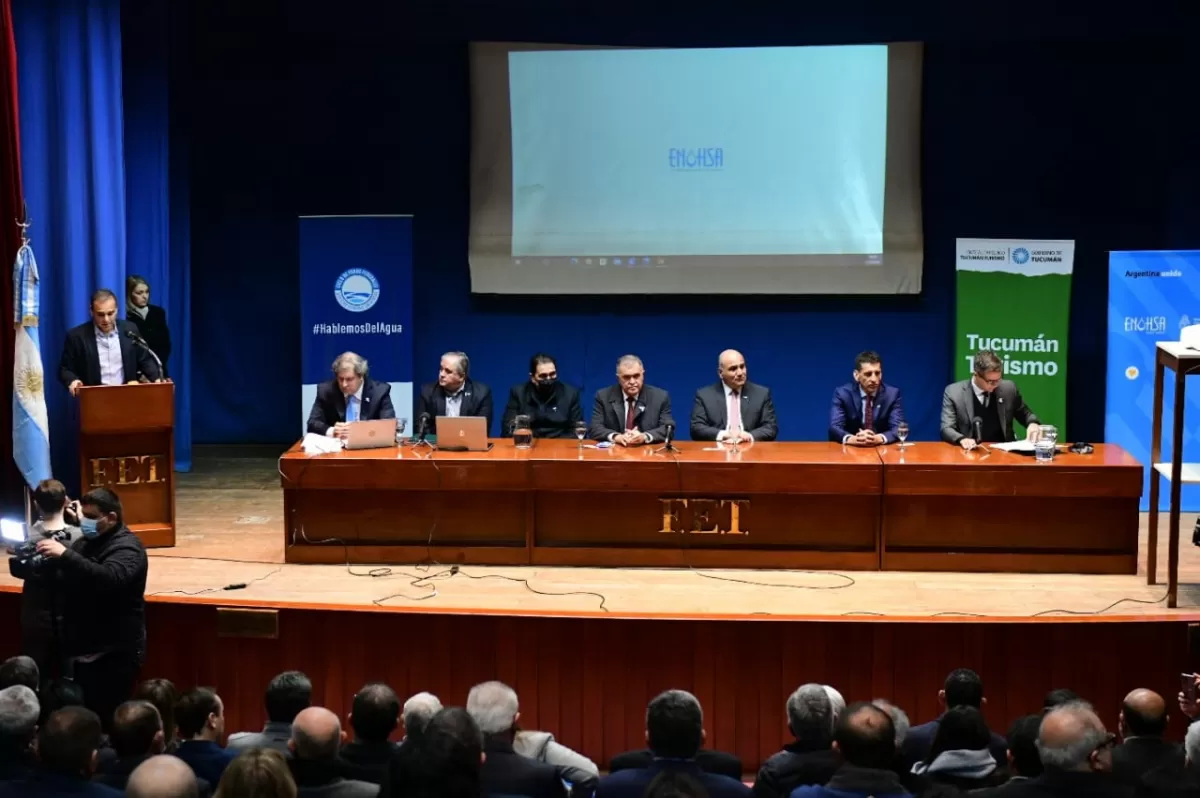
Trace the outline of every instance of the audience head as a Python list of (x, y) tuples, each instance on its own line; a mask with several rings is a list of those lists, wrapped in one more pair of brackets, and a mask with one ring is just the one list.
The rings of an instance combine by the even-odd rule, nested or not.
[(1007, 735), (1007, 756), (1008, 768), (1011, 774), (1031, 778), (1041, 775), (1043, 768), (1037, 745), (1042, 715), (1038, 714), (1030, 714), (1017, 719), (1010, 728)]
[(37, 743), (38, 758), (46, 770), (88, 778), (94, 772), (98, 750), (102, 741), (102, 731), (99, 717), (93, 712), (83, 707), (68, 707), (53, 712), (38, 734)]
[(190, 766), (177, 757), (169, 755), (157, 755), (149, 758), (136, 767), (130, 775), (125, 788), (126, 798), (197, 798), (198, 793), (197, 779)]
[(117, 302), (115, 294), (110, 289), (100, 288), (93, 292), (89, 307), (91, 317), (95, 326), (103, 333), (107, 334), (111, 333), (116, 329), (117, 309)]
[(328, 709), (321, 707), (310, 707), (297, 714), (293, 722), (289, 749), (298, 760), (325, 762), (334, 761), (345, 738), (338, 717)]
[(115, 492), (107, 488), (97, 488), (90, 491), (80, 499), (81, 515), (79, 519), (81, 531), (85, 538), (99, 536), (123, 526), (123, 509), (119, 498)]
[(4, 661), (0, 666), (0, 690), (17, 685), (25, 686), (36, 693), (40, 686), (40, 674), (38, 666), (32, 658), (27, 656), (15, 656)]
[(40, 714), (40, 708), (37, 696), (29, 687), (17, 684), (0, 690), (0, 751), (8, 753), (18, 753), (27, 750), (32, 742), (36, 733)]
[(57, 679), (49, 682), (44, 689), (39, 692), (39, 701), (41, 708), (41, 714), (43, 721), (48, 718), (50, 714), (60, 709), (84, 706), (84, 697), (82, 689), (77, 683), (69, 680)]
[(1166, 729), (1168, 719), (1166, 703), (1160, 695), (1148, 689), (1135, 689), (1125, 697), (1119, 716), (1119, 729), (1123, 738), (1136, 737), (1162, 737)]
[(213, 798), (244, 798), (248, 796), (255, 798), (296, 798), (298, 790), (284, 756), (274, 749), (255, 748), (242, 753), (227, 766)]
[(1188, 727), (1185, 737), (1185, 745), (1184, 743), (1186, 765), (1190, 769), (1200, 769), (1200, 723), (1192, 723)]
[(708, 798), (709, 794), (705, 787), (696, 779), (687, 773), (673, 770), (662, 770), (648, 785), (644, 793), (644, 798)]
[(1041, 762), (1045, 770), (1068, 771), (1111, 771), (1112, 749), (1116, 737), (1107, 732), (1102, 722), (1089, 705), (1080, 702), (1061, 705), (1047, 712), (1041, 722), (1037, 746)]
[(1047, 712), (1052, 709), (1065, 704), (1069, 704), (1080, 703), (1082, 700), (1080, 696), (1070, 689), (1063, 688), (1059, 688), (1049, 691), (1044, 698), (1043, 705), (1043, 712)]
[(980, 709), (985, 702), (983, 695), (983, 684), (981, 679), (975, 671), (964, 668), (954, 669), (946, 678), (943, 688), (939, 693), (939, 702), (947, 709), (964, 706)]
[(265, 704), (268, 720), (272, 722), (291, 724), (299, 713), (311, 705), (312, 685), (308, 677), (300, 671), (286, 671), (275, 676), (268, 685), (265, 696)]
[(829, 685), (821, 685), (830, 699), (833, 714), (832, 719), (833, 726), (835, 727), (839, 719), (846, 709), (847, 705), (845, 700), (841, 693), (835, 688)]
[(156, 708), (152, 703), (142, 700), (131, 700), (120, 705), (114, 713), (113, 723), (109, 737), (111, 746), (120, 758), (135, 757), (162, 753), (165, 746), (164, 732), (161, 718)]
[(356, 739), (368, 742), (385, 742), (399, 724), (400, 702), (395, 692), (386, 684), (372, 683), (364, 686), (354, 697), (349, 721), (354, 731)]
[(942, 753), (961, 750), (972, 751), (987, 750), (991, 741), (990, 732), (979, 710), (969, 706), (959, 706), (947, 711), (941, 718), (925, 761), (930, 764)]
[(786, 705), (789, 729), (797, 740), (817, 742), (826, 742), (831, 740), (834, 726), (833, 707), (828, 694), (822, 685), (811, 683), (799, 686), (788, 699)]
[(895, 746), (898, 751), (906, 739), (911, 726), (910, 719), (902, 709), (885, 699), (876, 699), (872, 703), (887, 713), (892, 721), (895, 732)]
[(485, 736), (501, 735), (514, 733), (519, 716), (519, 705), (517, 695), (510, 687), (498, 681), (490, 681), (473, 686), (469, 693), (466, 706), (467, 711)]
[(483, 759), (483, 739), (481, 731), (471, 715), (462, 708), (450, 707), (438, 711), (426, 726), (423, 734), (412, 745), (406, 744), (389, 760), (380, 795), (403, 795), (407, 798), (477, 798), (481, 793), (480, 773)]
[(835, 733), (835, 746), (845, 762), (856, 767), (888, 770), (892, 767), (896, 752), (894, 727), (888, 713), (871, 703), (860, 702), (852, 705), (843, 713)]
[(165, 679), (150, 679), (139, 684), (132, 695), (132, 699), (146, 701), (154, 705), (160, 716), (164, 737), (164, 748), (169, 748), (176, 737), (175, 706), (179, 700), (179, 694), (173, 683)]
[(197, 739), (212, 741), (218, 741), (224, 736), (225, 724), (223, 703), (215, 692), (206, 688), (197, 688), (183, 695), (177, 704), (175, 710), (175, 717), (180, 739), (186, 741)]
[(47, 479), (39, 482), (32, 494), (32, 499), (43, 518), (54, 516), (63, 512), (67, 499), (67, 490), (63, 483), (54, 479)]
[(649, 747), (657, 757), (675, 759), (694, 759), (705, 738), (701, 705), (694, 695), (682, 690), (667, 690), (651, 700), (648, 705), (646, 715), (646, 738)]
[(403, 706), (402, 717), (406, 737), (411, 738), (421, 735), (433, 717), (444, 708), (439, 699), (431, 693), (421, 692), (409, 698)]

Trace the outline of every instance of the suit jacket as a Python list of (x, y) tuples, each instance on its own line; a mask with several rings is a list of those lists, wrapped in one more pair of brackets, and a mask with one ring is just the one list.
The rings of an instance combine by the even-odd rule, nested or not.
[[(1134, 792), (1131, 788), (1116, 781), (1107, 773), (1085, 772), (1069, 772), (1049, 770), (1037, 778), (1025, 780), (998, 788), (1006, 798), (1099, 798), (1133, 798)], [(994, 795), (989, 790), (971, 795)]]
[[(731, 778), (740, 781), (743, 773), (741, 760), (734, 754), (706, 749), (700, 749), (693, 761), (701, 771)], [(651, 767), (656, 760), (652, 751), (647, 749), (619, 753), (610, 760), (609, 770), (613, 773), (624, 770), (642, 769)]]
[[(590, 422), (589, 437), (594, 440), (607, 440), (610, 434), (623, 434), (625, 430), (625, 395), (618, 384), (596, 391)], [(662, 442), (665, 438), (667, 424), (674, 424), (668, 392), (650, 385), (643, 385), (634, 419), (635, 426), (641, 431), (650, 435), (652, 442)]]
[(1114, 748), (1112, 754), (1112, 774), (1115, 779), (1124, 784), (1135, 787), (1140, 785), (1145, 774), (1162, 766), (1174, 763), (1182, 764), (1184, 760), (1184, 753), (1181, 746), (1156, 737), (1132, 737)]
[[(318, 384), (317, 393), (307, 424), (307, 431), (323, 436), (328, 429), (337, 423), (345, 421), (347, 401), (335, 379)], [(389, 419), (397, 417), (390, 398), (391, 385), (386, 382), (379, 382), (366, 378), (363, 383), (360, 407), (360, 420)]]
[[(724, 382), (718, 382), (699, 389), (695, 395), (690, 423), (691, 439), (699, 441), (715, 441), (728, 422), (728, 411)], [(742, 428), (752, 435), (755, 441), (774, 441), (778, 433), (776, 416), (770, 389), (747, 381), (741, 392), (741, 410)]]
[(211, 785), (219, 785), (222, 776), (226, 768), (233, 760), (238, 752), (222, 748), (213, 742), (198, 740), (182, 742), (174, 754), (190, 766), (197, 777), (206, 781)]
[(165, 368), (171, 353), (171, 341), (165, 311), (162, 307), (155, 305), (148, 305), (145, 319), (133, 311), (127, 311), (126, 320), (131, 326), (135, 328), (163, 363)]
[[(493, 399), (488, 385), (467, 379), (464, 384), (459, 416), (482, 416), (486, 418), (488, 431), (490, 436), (493, 418)], [(424, 413), (429, 413), (431, 418), (428, 432), (436, 435), (436, 423), (437, 417), (446, 415), (446, 393), (437, 382), (422, 385), (416, 412), (417, 420)]]
[[(855, 381), (836, 388), (833, 396), (830, 414), (829, 440), (840, 444), (848, 435), (853, 436), (864, 427), (863, 404), (860, 387)], [(884, 436), (886, 444), (894, 443), (897, 439), (897, 427), (905, 420), (900, 389), (886, 384), (881, 384), (875, 396), (872, 431)]]
[(38, 770), (26, 780), (0, 783), (0, 796), (16, 798), (64, 798), (119, 798), (125, 793), (106, 785), (88, 781), (81, 776)]
[[(92, 777), (93, 782), (105, 785), (124, 792), (130, 776), (134, 770), (152, 755), (147, 754), (140, 756), (114, 759)], [(197, 790), (199, 798), (208, 798), (212, 791), (207, 781), (197, 778)]]
[(794, 789), (801, 786), (826, 784), (840, 768), (842, 763), (840, 754), (831, 748), (830, 741), (819, 742), (795, 741), (767, 759), (760, 768), (752, 789), (754, 798), (788, 798)]
[[(961, 439), (972, 435), (971, 421), (974, 416), (974, 395), (971, 378), (948, 385), (943, 394), (941, 417), (941, 437), (946, 443), (957, 444)], [(1040, 423), (1038, 418), (1025, 403), (1015, 383), (1002, 379), (992, 394), (997, 404), (1000, 426), (1007, 442), (1015, 440), (1013, 429), (1014, 418), (1024, 426)]]
[(554, 766), (525, 757), (515, 752), (511, 741), (498, 736), (488, 736), (485, 740), (484, 749), (486, 757), (481, 769), (481, 787), (485, 795), (525, 796), (529, 798), (567, 798), (566, 789)]
[[(95, 338), (95, 327), (92, 320), (70, 329), (67, 333), (60, 362), (59, 380), (66, 388), (78, 378), (85, 386), (96, 386), (101, 384), (101, 373), (98, 349)], [(134, 343), (126, 334), (130, 327), (126, 321), (116, 320), (116, 327), (124, 370), (123, 383), (134, 382), (141, 375), (152, 381), (160, 379), (161, 375), (152, 355), (144, 348)]]
[(1168, 762), (1144, 774), (1137, 790), (1138, 798), (1192, 798), (1200, 793), (1200, 772), (1194, 767), (1186, 767), (1183, 760)]
[(238, 754), (242, 752), (256, 748), (262, 748), (275, 750), (287, 757), (291, 756), (288, 746), (291, 735), (291, 723), (267, 721), (262, 732), (242, 732), (229, 735), (226, 744), (226, 750), (232, 751)]
[(652, 759), (648, 766), (636, 769), (620, 770), (600, 779), (595, 794), (595, 798), (642, 798), (648, 786), (660, 772), (673, 771), (686, 773), (697, 781), (705, 788), (708, 798), (750, 798), (750, 789), (738, 779), (703, 771), (696, 760), (682, 760)]
[(400, 743), (394, 743), (388, 740), (367, 742), (358, 739), (343, 745), (339, 753), (339, 771), (343, 778), (377, 784), (382, 784), (389, 763), (400, 747)]
[(534, 438), (563, 438), (570, 439), (575, 437), (575, 423), (583, 419), (579, 391), (574, 387), (561, 382), (556, 385), (553, 393), (544, 401), (532, 383), (526, 381), (511, 388), (505, 411), (502, 419), (501, 434), (511, 435), (516, 416), (522, 414), (530, 416)]

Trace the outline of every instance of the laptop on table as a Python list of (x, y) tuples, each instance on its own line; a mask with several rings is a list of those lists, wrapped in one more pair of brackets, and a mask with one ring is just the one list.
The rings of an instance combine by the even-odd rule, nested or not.
[(491, 447), (487, 433), (487, 419), (481, 416), (459, 417), (438, 416), (436, 420), (437, 448), (446, 451), (488, 451)]
[(396, 432), (397, 422), (395, 418), (357, 421), (348, 424), (348, 432), (345, 442), (345, 449), (352, 450), (392, 447), (396, 445)]

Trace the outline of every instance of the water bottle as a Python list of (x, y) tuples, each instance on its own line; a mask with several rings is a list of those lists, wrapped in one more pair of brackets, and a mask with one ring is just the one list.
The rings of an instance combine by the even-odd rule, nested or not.
[(1057, 429), (1052, 426), (1046, 425), (1040, 427), (1040, 436), (1034, 447), (1036, 461), (1041, 462), (1052, 462), (1054, 457), (1057, 438)]
[(528, 449), (532, 447), (533, 439), (533, 433), (531, 427), (531, 419), (529, 415), (523, 414), (519, 414), (514, 418), (513, 435), (513, 440), (515, 448), (520, 449)]

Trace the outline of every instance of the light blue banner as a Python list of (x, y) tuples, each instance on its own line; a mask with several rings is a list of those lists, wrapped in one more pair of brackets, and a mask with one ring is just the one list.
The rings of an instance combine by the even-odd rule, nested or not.
[[(1200, 251), (1164, 251), (1160, 252), (1111, 252), (1110, 257), (1107, 386), (1105, 442), (1118, 444), (1145, 466), (1141, 510), (1149, 510), (1149, 481), (1153, 468), (1150, 453), (1153, 420), (1156, 344), (1160, 341), (1178, 341), (1182, 327), (1200, 322)], [(1200, 461), (1200, 385), (1192, 385), (1186, 396), (1183, 452), (1185, 461)], [(1162, 416), (1162, 447), (1160, 461), (1170, 461), (1173, 456), (1170, 446), (1173, 434), (1174, 372), (1165, 370)], [(1185, 485), (1182, 494), (1183, 511), (1200, 510), (1200, 485)], [(1164, 479), (1160, 485), (1160, 510), (1168, 509), (1170, 484)]]

